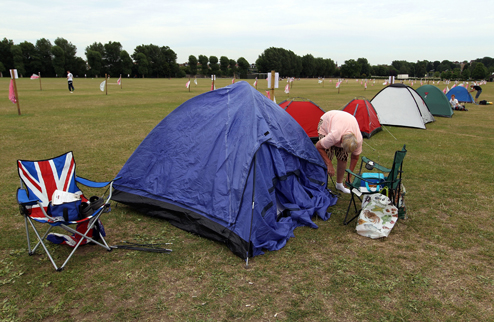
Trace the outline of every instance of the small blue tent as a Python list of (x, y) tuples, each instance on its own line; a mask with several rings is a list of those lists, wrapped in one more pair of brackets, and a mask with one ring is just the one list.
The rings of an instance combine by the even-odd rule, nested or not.
[(327, 176), (324, 161), (303, 129), (292, 117), (277, 105), (265, 97), (246, 82), (238, 82), (227, 87), (205, 93), (186, 101), (161, 121), (148, 135), (133, 153), (118, 174), (121, 178), (114, 183), (113, 200), (133, 206), (149, 215), (164, 218), (177, 227), (226, 244), (231, 251), (243, 259), (262, 254), (264, 250), (278, 250), (284, 246), (297, 226), (317, 227), (311, 219), (316, 215), (325, 220), (329, 219), (328, 207), (336, 203), (336, 197), (332, 196), (326, 188)]
[(473, 103), (474, 101), (471, 95), (468, 91), (468, 89), (462, 86), (456, 86), (448, 91), (446, 94), (447, 99), (450, 100), (452, 95), (454, 94), (456, 99), (460, 102), (465, 103)]

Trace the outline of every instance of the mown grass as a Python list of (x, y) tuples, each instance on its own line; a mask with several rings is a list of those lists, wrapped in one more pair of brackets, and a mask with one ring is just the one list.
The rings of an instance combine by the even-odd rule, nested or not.
[[(111, 213), (103, 218), (109, 241), (113, 245), (126, 241), (172, 243), (173, 254), (161, 254), (116, 250), (109, 252), (95, 246), (83, 246), (62, 272), (57, 274), (42, 251), (32, 257), (27, 255), (23, 218), (18, 213), (15, 192), (19, 184), (15, 163), (16, 159), (44, 159), (73, 150), (78, 168), (78, 175), (96, 180), (106, 180), (114, 177), (138, 145), (156, 124), (181, 103), (210, 89), (211, 81), (203, 78), (188, 91), (185, 87), (186, 79), (124, 79), (123, 88), (110, 84), (107, 96), (99, 90), (100, 79), (74, 79), (75, 93), (69, 94), (65, 79), (42, 79), (42, 92), (37, 81), (19, 79), (18, 84), (22, 116), (18, 116), (16, 106), (7, 100), (9, 78), (0, 78), (0, 134), (0, 192), (4, 198), (0, 206), (0, 319), (8, 321), (88, 321), (96, 319), (112, 321), (144, 320), (183, 321), (494, 321), (494, 229), (491, 217), (493, 209), (494, 106), (467, 105), (469, 112), (457, 112), (451, 119), (439, 117), (424, 130), (390, 127), (364, 142), (364, 155), (389, 165), (396, 150), (406, 143), (408, 151), (404, 164), (404, 181), (407, 191), (406, 201), (409, 219), (398, 221), (387, 240), (371, 240), (355, 234), (355, 224), (342, 225), (349, 197), (344, 195), (332, 209), (332, 218), (327, 221), (316, 220), (319, 229), (298, 228), (285, 248), (251, 259), (249, 269), (224, 246), (175, 228), (165, 221), (145, 216), (123, 205), (114, 205)], [(356, 96), (371, 98), (384, 86), (378, 81), (366, 90), (355, 79), (343, 84), (339, 92), (327, 79), (323, 85), (310, 78), (294, 82), (290, 96), (309, 98), (326, 110), (339, 109)], [(70, 251), (64, 246), (50, 245), (59, 263)], [(493, 85), (487, 83), (480, 98), (494, 102)], [(278, 103), (287, 97), (280, 88), (276, 93)], [(217, 80), (217, 87), (229, 85), (231, 79)], [(266, 85), (261, 80), (258, 90), (264, 93)]]

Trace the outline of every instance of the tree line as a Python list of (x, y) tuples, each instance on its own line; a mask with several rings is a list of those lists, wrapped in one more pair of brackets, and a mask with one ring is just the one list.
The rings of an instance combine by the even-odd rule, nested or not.
[(67, 70), (80, 77), (98, 77), (107, 74), (116, 76), (120, 74), (136, 77), (184, 77), (188, 75), (213, 75), (246, 78), (249, 73), (265, 73), (275, 70), (283, 77), (322, 77), (367, 78), (375, 76), (395, 76), (399, 74), (407, 74), (411, 77), (421, 78), (425, 76), (447, 79), (485, 79), (494, 73), (494, 59), (489, 57), (480, 58), (471, 61), (453, 62), (447, 60), (439, 61), (426, 61), (408, 62), (404, 60), (395, 60), (389, 65), (370, 65), (366, 58), (348, 59), (340, 67), (331, 59), (316, 57), (310, 54), (299, 56), (292, 51), (282, 48), (271, 47), (266, 49), (258, 57), (255, 63), (251, 65), (245, 58), (241, 57), (236, 60), (223, 56), (218, 56), (190, 55), (187, 62), (181, 66), (177, 62), (177, 55), (169, 46), (138, 45), (130, 55), (119, 42), (110, 41), (105, 44), (95, 42), (85, 48), (86, 60), (77, 56), (77, 47), (67, 40), (59, 37), (53, 43), (44, 38), (37, 40), (35, 44), (26, 41), (17, 44), (6, 38), (0, 41), (0, 73), (4, 73), (15, 67), (21, 75), (29, 76), (33, 74), (41, 73), (43, 77), (64, 77)]

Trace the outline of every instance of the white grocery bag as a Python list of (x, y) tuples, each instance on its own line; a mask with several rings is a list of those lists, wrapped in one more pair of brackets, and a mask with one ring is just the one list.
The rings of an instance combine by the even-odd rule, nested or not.
[(387, 237), (398, 219), (398, 208), (393, 205), (388, 197), (379, 193), (365, 195), (362, 204), (362, 209), (359, 215), (356, 228), (357, 234), (374, 239), (378, 238)]

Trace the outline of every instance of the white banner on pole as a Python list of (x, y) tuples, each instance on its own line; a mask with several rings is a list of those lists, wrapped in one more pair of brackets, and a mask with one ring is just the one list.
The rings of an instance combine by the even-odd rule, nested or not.
[[(279, 73), (277, 72), (275, 73), (274, 88), (279, 88)], [(269, 89), (272, 88), (271, 83), (271, 73), (268, 73), (268, 87)]]
[[(12, 69), (14, 70), (10, 70), (11, 79), (13, 78), (18, 79), (18, 74), (17, 69)], [(12, 71), (14, 72), (14, 76), (12, 75)]]

